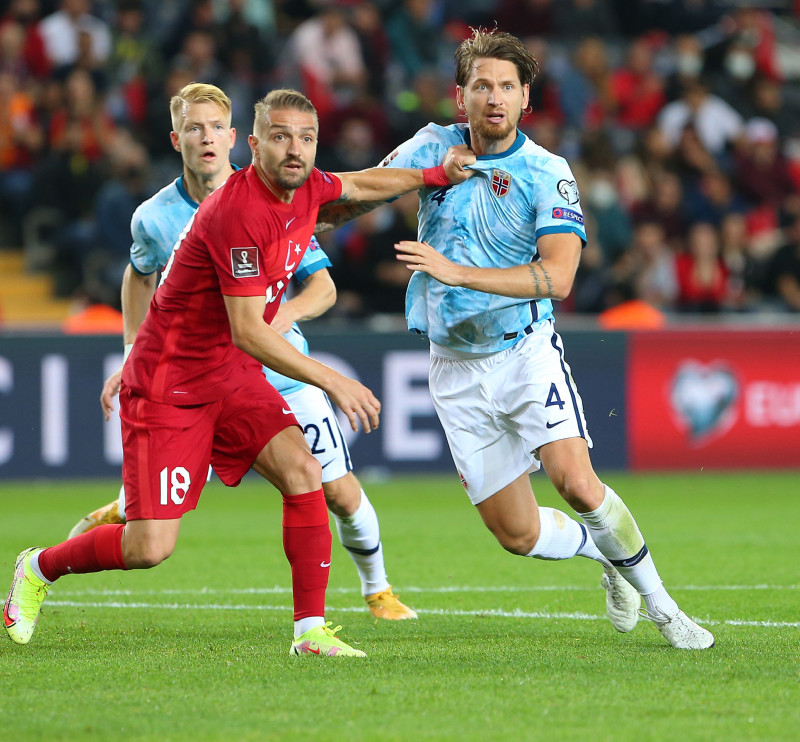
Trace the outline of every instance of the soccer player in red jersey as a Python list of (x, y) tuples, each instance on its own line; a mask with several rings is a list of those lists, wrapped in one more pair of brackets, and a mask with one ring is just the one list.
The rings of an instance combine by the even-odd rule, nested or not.
[(311, 238), (320, 204), (336, 202), (376, 202), (413, 190), (467, 180), (475, 156), (464, 146), (450, 148), (442, 165), (427, 169), (370, 169), (353, 173), (331, 174), (314, 169), (318, 129), (317, 113), (309, 100), (294, 90), (275, 90), (256, 104), (254, 130), (249, 139), (253, 164), (231, 175), (225, 185), (203, 201), (175, 248), (123, 370), (120, 403), (124, 449), (123, 480), (128, 499), (126, 525), (103, 525), (51, 548), (32, 547), (18, 555), (14, 579), (4, 610), (5, 628), (16, 643), (29, 642), (49, 585), (64, 574), (153, 567), (174, 551), (182, 514), (196, 507), (210, 464), (224, 483), (235, 487), (250, 467), (277, 487), (283, 496), (283, 543), (292, 573), (295, 627), (290, 653), (335, 656), (365, 656), (338, 638), (323, 618), (331, 550), (331, 536), (321, 482), (321, 468), (308, 449), (301, 430), (279, 393), (265, 381), (261, 365), (323, 389), (357, 429), (359, 422), (367, 433), (379, 423), (380, 403), (368, 388), (301, 353), (270, 326), (284, 291)]

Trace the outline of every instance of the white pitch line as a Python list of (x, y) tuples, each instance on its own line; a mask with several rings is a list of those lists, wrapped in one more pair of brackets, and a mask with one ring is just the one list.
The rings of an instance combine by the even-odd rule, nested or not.
[[(100, 608), (131, 609), (188, 610), (239, 611), (244, 610), (292, 612), (292, 606), (231, 604), (198, 604), (123, 602), (112, 601), (106, 602), (86, 602), (66, 600), (52, 600), (47, 603), (48, 607)], [(509, 611), (498, 609), (473, 610), (431, 609), (417, 609), (418, 614), (425, 615), (492, 617), (556, 620), (578, 620), (589, 621), (606, 620), (607, 616), (575, 612), (534, 612), (518, 610)], [(800, 622), (757, 621), (737, 619), (716, 620), (695, 618), (705, 625), (719, 625), (776, 628), (800, 628)], [(325, 609), (334, 612), (364, 612), (364, 606), (350, 607), (329, 607)]]
[[(110, 596), (167, 595), (255, 595), (292, 594), (292, 587), (273, 586), (223, 590), (205, 587), (192, 589), (137, 590), (121, 589), (86, 589), (70, 591), (58, 589), (58, 596)], [(462, 593), (541, 592), (595, 592), (599, 590), (599, 586), (565, 586), (551, 585), (549, 586), (450, 586), (428, 587), (402, 586), (401, 592), (406, 593), (435, 594)], [(721, 585), (699, 586), (695, 585), (671, 586), (670, 591), (773, 591), (796, 590), (800, 589), (800, 585), (776, 585), (758, 584), (756, 585)], [(360, 593), (359, 588), (328, 588), (327, 594), (353, 594)]]

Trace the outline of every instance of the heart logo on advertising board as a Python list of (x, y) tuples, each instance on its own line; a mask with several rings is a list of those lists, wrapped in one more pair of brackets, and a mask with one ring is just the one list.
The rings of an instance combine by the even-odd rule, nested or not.
[(670, 390), (670, 400), (673, 413), (681, 429), (687, 432), (692, 443), (698, 445), (718, 437), (731, 428), (736, 418), (736, 403), (739, 397), (739, 383), (730, 369), (720, 362), (705, 364), (692, 360), (681, 364), (673, 377)]

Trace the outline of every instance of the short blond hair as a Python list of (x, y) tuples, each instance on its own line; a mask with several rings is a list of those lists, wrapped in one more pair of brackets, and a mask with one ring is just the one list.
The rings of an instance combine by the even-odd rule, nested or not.
[(269, 113), (270, 109), (284, 110), (289, 109), (313, 114), (315, 121), (318, 127), (318, 117), (316, 109), (309, 99), (299, 91), (291, 89), (277, 89), (270, 92), (261, 99), (255, 103), (254, 133), (258, 133), (259, 128), (269, 120)]
[(228, 127), (231, 123), (232, 111), (232, 102), (220, 88), (210, 84), (193, 82), (183, 87), (170, 101), (170, 110), (172, 126), (174, 131), (179, 131), (182, 122), (185, 117), (185, 109), (188, 104), (199, 103), (210, 103), (219, 107), (226, 115)]

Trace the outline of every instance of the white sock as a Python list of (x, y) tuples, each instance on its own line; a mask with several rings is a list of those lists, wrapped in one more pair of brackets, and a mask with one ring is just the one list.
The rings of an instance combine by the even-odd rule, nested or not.
[(37, 577), (44, 582), (49, 585), (53, 584), (53, 582), (44, 577), (40, 569), (39, 564), (39, 555), (41, 554), (41, 550), (32, 554), (29, 564), (30, 568)]
[(564, 512), (548, 507), (539, 507), (540, 532), (538, 540), (533, 549), (527, 556), (545, 560), (561, 560), (579, 556), (587, 557), (608, 565), (608, 561), (599, 551), (592, 540), (585, 526), (570, 518)]
[(308, 617), (294, 621), (294, 635), (295, 639), (314, 627), (326, 625), (324, 617), (315, 617)]
[(644, 540), (634, 519), (626, 505), (610, 487), (605, 486), (605, 498), (596, 510), (581, 515), (597, 547), (623, 576), (642, 595), (656, 594), (660, 589), (666, 595), (662, 582)]
[(352, 516), (346, 517), (333, 516), (340, 541), (350, 555), (358, 571), (362, 586), (362, 595), (368, 595), (383, 591), (390, 586), (386, 574), (378, 520), (374, 509), (362, 488), (360, 505)]
[(118, 499), (118, 510), (120, 518), (125, 522), (126, 520), (125, 513), (126, 499), (125, 494), (124, 485), (122, 485), (119, 492)]

